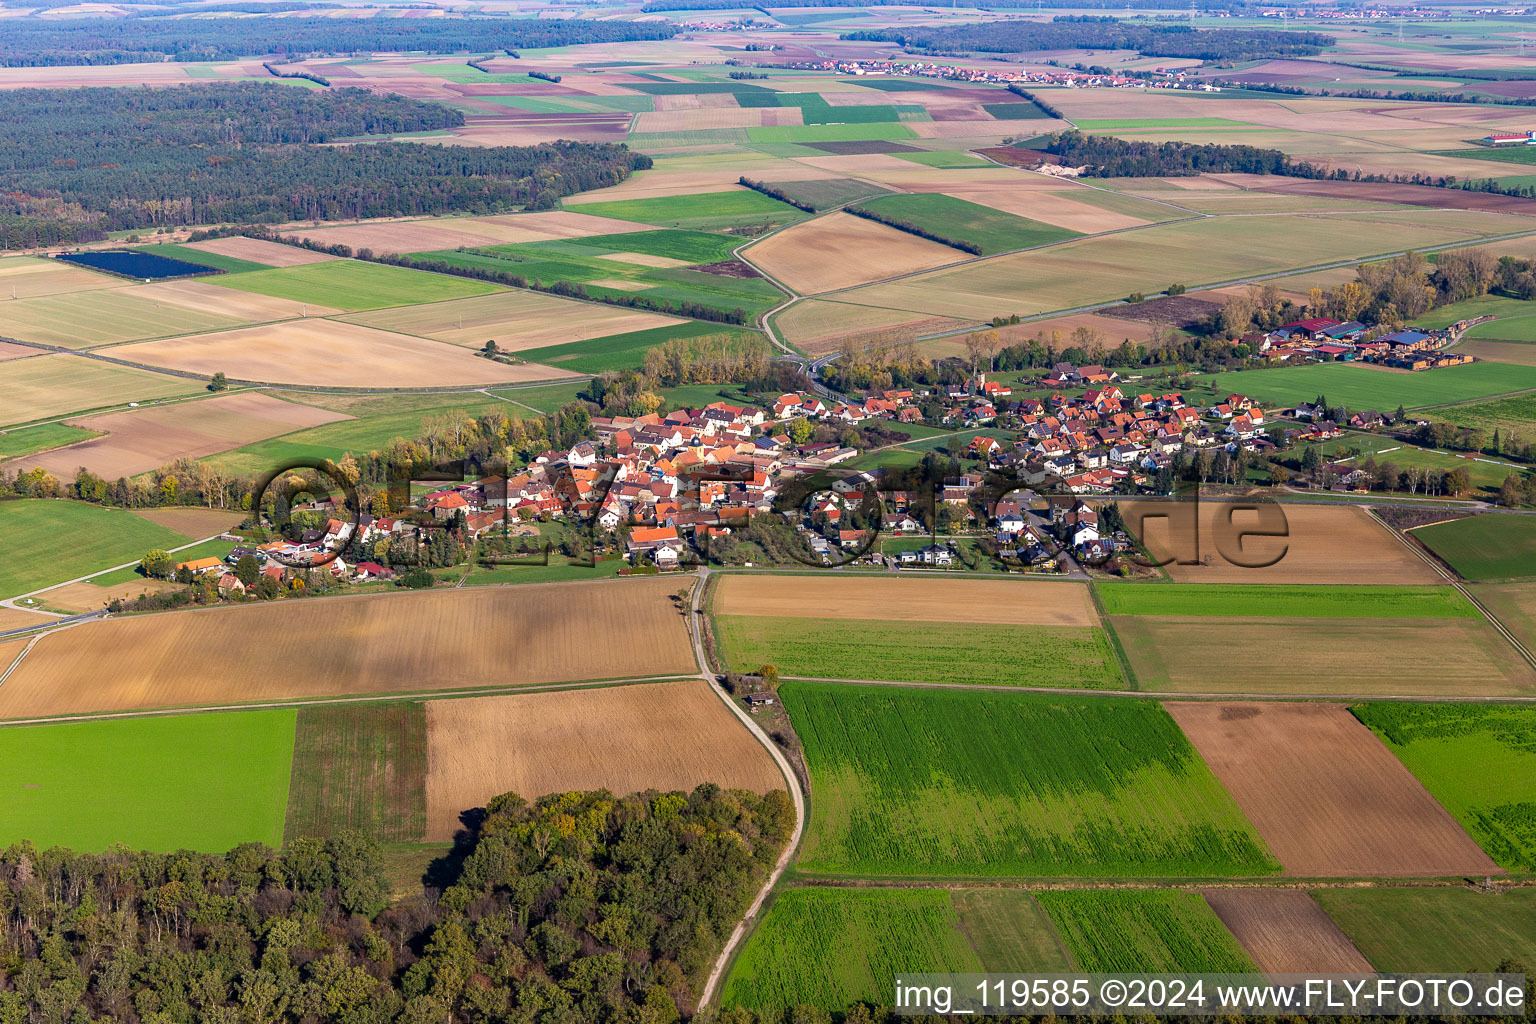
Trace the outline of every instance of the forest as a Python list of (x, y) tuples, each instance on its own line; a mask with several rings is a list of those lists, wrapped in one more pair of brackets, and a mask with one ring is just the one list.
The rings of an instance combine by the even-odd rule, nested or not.
[(705, 785), (689, 793), (643, 793), (617, 798), (606, 792), (553, 794), (530, 804), (512, 793), (492, 799), (451, 854), (428, 868), (431, 887), (392, 902), (378, 843), (351, 831), (328, 840), (296, 839), (279, 851), (248, 843), (225, 854), (39, 851), (24, 843), (0, 854), (0, 1022), (337, 1022), (369, 1024), (516, 1020), (525, 1024), (672, 1024), (692, 1009), (714, 958), (761, 885), (793, 827), (794, 810), (782, 790), (762, 796)]
[(1138, 51), (1146, 55), (1214, 60), (1253, 60), (1316, 55), (1335, 41), (1331, 36), (1310, 32), (1261, 29), (1196, 29), (1189, 26), (1125, 21), (1109, 17), (1060, 16), (1049, 22), (984, 22), (946, 27), (922, 27), (857, 31), (843, 34), (841, 39), (896, 42), (909, 50), (927, 53), (1002, 52), (1085, 49), (1121, 49)]
[(1053, 134), (1041, 151), (1059, 156), (1065, 165), (1087, 167), (1086, 174), (1093, 177), (1189, 176), (1204, 173), (1247, 173), (1315, 177), (1323, 175), (1309, 164), (1293, 162), (1283, 151), (1249, 146), (1128, 140), (1110, 136), (1086, 135), (1076, 129)]
[(0, 36), (0, 66), (104, 65), (141, 62), (226, 60), (246, 56), (276, 54), (289, 58), (403, 51), (442, 53), (481, 52), (634, 40), (670, 39), (678, 30), (666, 22), (492, 17), (394, 18), (255, 17), (243, 18), (161, 18), (141, 16), (123, 18), (88, 18), (50, 21), (30, 18), (10, 18)]
[(342, 138), (447, 128), (463, 124), (463, 114), (434, 104), (352, 88), (318, 92), (265, 83), (214, 83), (166, 88), (25, 89), (0, 92), (0, 121), (10, 126), (0, 137), (0, 249), (95, 240), (107, 231), (235, 221), (262, 223), (296, 220), (502, 212), (520, 206), (551, 208), (560, 196), (619, 183), (651, 162), (621, 145), (561, 142), (530, 147), (468, 147), (389, 142), (347, 147), (311, 145)]

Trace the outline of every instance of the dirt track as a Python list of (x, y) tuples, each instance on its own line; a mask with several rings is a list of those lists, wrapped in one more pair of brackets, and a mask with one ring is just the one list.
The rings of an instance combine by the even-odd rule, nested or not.
[(1204, 895), (1207, 902), (1262, 970), (1269, 973), (1373, 973), (1373, 967), (1309, 894), (1302, 890), (1264, 889), (1209, 890)]

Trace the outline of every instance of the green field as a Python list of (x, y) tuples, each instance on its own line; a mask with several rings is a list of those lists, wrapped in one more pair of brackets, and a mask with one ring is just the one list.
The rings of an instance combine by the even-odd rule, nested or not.
[(640, 83), (626, 83), (625, 88), (651, 95), (686, 95), (720, 93), (754, 93), (771, 92), (762, 86), (737, 81), (715, 82), (677, 82), (660, 81)]
[(758, 93), (737, 95), (737, 104), (742, 107), (799, 107), (803, 125), (835, 125), (885, 123), (912, 120), (931, 120), (924, 107), (909, 105), (868, 105), (834, 106), (818, 93)]
[(1030, 892), (1013, 888), (958, 889), (952, 893), (952, 900), (960, 915), (961, 925), (980, 959), (983, 971), (1005, 973), (1067, 973), (1074, 967), (1061, 944), (1054, 927)]
[(140, 559), (147, 549), (175, 547), (193, 539), (155, 524), (132, 513), (83, 502), (64, 500), (23, 499), (0, 502), (0, 537), (4, 538), (5, 557), (0, 558), (0, 597), (9, 597)]
[[(99, 436), (98, 432), (54, 422), (0, 432), (0, 460), (28, 455), (64, 446)], [(13, 468), (26, 469), (23, 463)]]
[(1536, 342), (1536, 314), (1527, 314), (1516, 317), (1506, 317), (1474, 326), (1465, 333), (1464, 337), (1468, 338), (1522, 342)]
[[(1485, 315), (1492, 315), (1500, 318), (1526, 316), (1536, 309), (1536, 302), (1487, 294), (1454, 303), (1437, 307), (1414, 319), (1414, 326), (1430, 329), (1444, 329), (1459, 321)], [(1479, 331), (1485, 325), (1480, 325), (1472, 331)]]
[(597, 374), (617, 370), (642, 367), (647, 351), (667, 340), (714, 335), (746, 336), (751, 332), (721, 324), (699, 321), (689, 321), (684, 323), (622, 334), (519, 351), (520, 358), (577, 372)]
[(943, 890), (897, 889), (794, 888), (780, 893), (737, 957), (723, 989), (722, 1006), (746, 1006), (758, 1011), (782, 1011), (802, 1004), (838, 1012), (859, 1001), (888, 1005), (894, 976), (909, 971), (969, 973), (983, 969), (963, 932), (949, 893)]
[(966, 153), (947, 151), (935, 151), (891, 154), (901, 159), (926, 166), (943, 169), (960, 169), (983, 168), (993, 166), (990, 162)]
[(498, 287), (489, 283), (408, 269), (350, 260), (335, 260), (286, 268), (270, 269), (207, 279), (210, 283), (239, 290), (344, 310), (355, 311), (454, 299), (496, 291)]
[(971, 691), (789, 682), (781, 687), (782, 700), (804, 745), (814, 799), (798, 865), (806, 872), (840, 875), (966, 877), (1254, 875), (1279, 870), (1256, 833), (1166, 712), (1157, 704), (1130, 699), (1053, 697)]
[(133, 250), (188, 262), (230, 273), (237, 273), (269, 269), (267, 265), (251, 261), (204, 251), (172, 243), (152, 244), (131, 246)]
[(1477, 892), (1464, 887), (1388, 888), (1332, 888), (1313, 891), (1313, 896), (1377, 970), (1394, 972), (1493, 971), (1507, 957), (1528, 965), (1536, 962), (1536, 888), (1515, 888), (1496, 894)]
[(286, 837), (334, 835), (340, 829), (354, 828), (376, 837), (382, 842), (403, 843), (420, 841), (425, 827), (426, 729), (423, 703), (388, 703), (305, 707), (298, 712), (285, 833)]
[(823, 210), (874, 196), (888, 194), (890, 189), (869, 182), (844, 178), (801, 181), (773, 182), (771, 186), (798, 201), (807, 203)]
[[(1435, 155), (1462, 159), (1473, 159), (1494, 162), (1517, 164), (1536, 164), (1536, 146), (1523, 146), (1487, 147), (1475, 147), (1459, 150), (1439, 152)], [(1488, 174), (1495, 174), (1494, 170), (1490, 169)]]
[(691, 264), (707, 264), (731, 259), (734, 248), (742, 244), (742, 239), (734, 236), (703, 232), (668, 229), (593, 236), (569, 239), (569, 243), (584, 249), (595, 249), (605, 253), (638, 253), (687, 261)]
[(78, 851), (100, 851), (120, 842), (130, 848), (167, 852), (182, 849), (220, 852), (247, 841), (281, 845), (296, 713), (290, 709), (222, 714), (183, 715), (4, 729), (0, 734), (0, 770), (12, 795), (0, 804), (0, 846), (31, 839), (39, 848), (66, 846)]
[(1536, 426), (1536, 394), (1525, 394), (1435, 409), (1432, 414), (1433, 419), (1461, 426), (1481, 429), (1489, 436), (1496, 429), (1507, 435), (1513, 431), (1517, 436), (1529, 437)]
[(1006, 102), (998, 103), (982, 104), (983, 109), (993, 118), (1001, 120), (1053, 120), (1053, 118), (1033, 102)]
[(992, 625), (961, 623), (921, 623), (842, 619), (820, 620), (798, 617), (717, 616), (717, 635), (726, 661), (738, 670), (749, 671), (770, 662), (785, 676), (843, 679), (884, 679), (913, 682), (956, 682), (1004, 685), (1118, 689), (1126, 685), (1105, 631), (1091, 627)]
[(1395, 373), (1359, 364), (1329, 363), (1290, 368), (1276, 368), (1227, 372), (1200, 379), (1221, 393), (1241, 393), (1269, 405), (1289, 406), (1325, 395), (1330, 405), (1343, 405), (1352, 410), (1374, 409), (1389, 413), (1400, 405), (1412, 409), (1445, 404), (1536, 388), (1536, 367), (1486, 362), (1408, 373)]
[(1353, 714), (1376, 732), (1435, 797), (1502, 868), (1536, 872), (1536, 709), (1528, 707), (1383, 703), (1354, 707)]
[(797, 126), (778, 126), (750, 127), (745, 129), (748, 141), (755, 143), (786, 143), (899, 140), (916, 138), (917, 134), (904, 124), (897, 122), (879, 122), (852, 124), (816, 124)]
[(770, 221), (780, 224), (789, 223), (807, 216), (804, 212), (755, 191), (743, 188), (739, 190), (678, 196), (655, 197), (574, 205), (566, 208), (584, 214), (697, 231), (715, 231)]
[(1536, 576), (1536, 517), (1493, 513), (1435, 524), (1413, 530), (1411, 534), (1468, 580), (1481, 581)]
[(1457, 590), (1448, 586), (1365, 586), (1099, 583), (1094, 586), (1105, 615), (1218, 616), (1222, 617), (1479, 618), (1481, 613)]
[(860, 204), (863, 208), (916, 226), (939, 236), (972, 243), (980, 247), (985, 256), (1080, 237), (1080, 233), (1031, 220), (942, 194), (904, 194), (878, 198)]
[(1111, 973), (1241, 973), (1257, 971), (1256, 966), (1199, 893), (1176, 891), (1084, 891), (1042, 891), (1037, 897), (1083, 971)]

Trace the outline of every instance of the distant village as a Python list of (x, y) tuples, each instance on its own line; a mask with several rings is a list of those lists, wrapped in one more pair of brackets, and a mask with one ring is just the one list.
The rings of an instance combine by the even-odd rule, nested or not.
[(917, 77), (990, 84), (1035, 84), (1074, 87), (1181, 89), (1204, 92), (1220, 92), (1220, 86), (1186, 79), (1185, 72), (1157, 70), (1165, 76), (1154, 79), (1115, 74), (1062, 69), (1045, 70), (1040, 68), (1001, 71), (928, 62), (826, 59), (814, 61), (800, 61), (781, 65), (786, 69), (819, 71), (854, 76), (879, 75), (894, 77)]

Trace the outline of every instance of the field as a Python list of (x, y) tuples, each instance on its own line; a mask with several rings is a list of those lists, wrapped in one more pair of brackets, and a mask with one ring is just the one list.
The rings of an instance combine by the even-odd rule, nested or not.
[(200, 250), (174, 243), (138, 244), (133, 247), (133, 251), (157, 255), (230, 273), (235, 273), (265, 269), (265, 264)]
[(803, 295), (839, 289), (927, 269), (969, 258), (962, 251), (850, 214), (837, 212), (798, 224), (769, 237), (747, 249), (743, 255), (761, 269)]
[(147, 521), (131, 513), (82, 502), (62, 500), (24, 499), (0, 503), (0, 531), (5, 537), (6, 558), (0, 560), (0, 597), (9, 597), (141, 558), (146, 550), (157, 547), (168, 548), (187, 543), (191, 538)]
[(1268, 405), (1290, 406), (1325, 394), (1330, 405), (1342, 405), (1354, 410), (1373, 409), (1389, 412), (1401, 405), (1410, 410), (1536, 388), (1536, 367), (1479, 362), (1410, 373), (1392, 371), (1360, 364), (1328, 363), (1289, 368), (1248, 370), (1218, 374), (1209, 379), (1212, 387), (1223, 394), (1234, 392), (1246, 395)]
[(1171, 972), (1207, 973), (1252, 972), (1255, 965), (1198, 893), (1178, 891), (1060, 891), (1039, 892), (1037, 899), (1055, 924), (1081, 971), (1109, 973), (1148, 973)]
[(659, 226), (700, 231), (718, 231), (733, 227), (770, 222), (785, 224), (802, 218), (806, 215), (796, 208), (752, 190), (741, 188), (736, 190), (688, 195), (658, 196), (648, 198), (586, 203), (579, 205), (580, 213)]
[(134, 510), (134, 514), (153, 523), (194, 538), (202, 538), (225, 532), (238, 526), (246, 516), (244, 512), (198, 507), (165, 507)]
[[(94, 435), (89, 431), (55, 422), (51, 422), (0, 433), (0, 460), (22, 457), (33, 453), (90, 439)], [(25, 469), (35, 464), (29, 459), (25, 464)]]
[(242, 319), (219, 314), (211, 309), (196, 310), (180, 305), (162, 304), (139, 288), (121, 288), (94, 293), (88, 302), (82, 302), (79, 295), (61, 294), (0, 303), (0, 336), (74, 349), (85, 349), (107, 343), (221, 329), (241, 325)]
[[(800, 181), (774, 181), (773, 186), (793, 199), (813, 205), (822, 210), (878, 195), (887, 194), (890, 190), (877, 184), (853, 178), (831, 178)], [(919, 156), (951, 157), (955, 154), (908, 154), (913, 157)]]
[(0, 732), (0, 767), (13, 792), (0, 806), (0, 842), (9, 845), (27, 838), (42, 850), (57, 845), (80, 851), (102, 851), (120, 842), (130, 848), (167, 852), (183, 849), (221, 852), (246, 841), (281, 845), (296, 713), (276, 710), (233, 714), (177, 716), (17, 728)]
[(782, 675), (807, 678), (878, 679), (911, 682), (952, 682), (1000, 685), (1119, 689), (1126, 685), (1106, 633), (1095, 627), (996, 625), (968, 623), (928, 623), (916, 628), (908, 621), (841, 619), (822, 621), (802, 617), (716, 616), (715, 623), (724, 659), (737, 671), (752, 671), (764, 663), (772, 663)]
[(41, 466), (62, 479), (73, 479), (81, 466), (108, 480), (132, 476), (161, 467), (179, 457), (196, 459), (264, 439), (349, 418), (323, 409), (278, 400), (255, 391), (95, 416), (72, 421), (73, 425), (105, 435), (28, 460), (26, 467)]
[[(1083, 190), (1069, 194), (1040, 192), (980, 191), (972, 192), (957, 188), (951, 193), (955, 198), (1077, 233), (1089, 234), (1145, 225), (1157, 216), (1154, 207), (1147, 217), (1105, 208), (1093, 204), (1091, 200), (1107, 198), (1101, 193), (1094, 193)], [(1111, 200), (1125, 197), (1109, 196)]]
[(1489, 514), (1444, 522), (1414, 529), (1412, 535), (1451, 566), (1459, 575), (1468, 580), (1483, 581), (1536, 576), (1536, 522), (1529, 516)]
[(687, 320), (671, 326), (631, 332), (524, 351), (519, 355), (523, 358), (575, 373), (600, 373), (643, 366), (646, 354), (652, 348), (674, 338), (720, 336), (741, 338), (755, 336), (743, 330), (709, 322)]
[(737, 957), (722, 991), (722, 1006), (743, 1006), (759, 1011), (783, 1011), (801, 1005), (837, 1012), (859, 1001), (887, 1006), (894, 978), (906, 972), (979, 972), (983, 967), (968, 943), (948, 891), (921, 889), (850, 889), (813, 887), (788, 889), (779, 894)]
[[(1243, 510), (1243, 504), (1208, 501), (1199, 503), (1198, 550), (1195, 546), (1193, 511), (1186, 505), (1128, 502), (1120, 506), (1128, 524), (1138, 532), (1155, 560), (1174, 558), (1166, 570), (1177, 582), (1268, 584), (1435, 584), (1442, 578), (1384, 525), (1361, 508), (1340, 506), (1268, 505), (1263, 513)], [(1239, 542), (1237, 534), (1262, 528), (1286, 531), (1278, 536), (1255, 536)], [(1250, 565), (1228, 562), (1228, 554)]]
[[(1536, 394), (1524, 394), (1507, 397), (1435, 409), (1433, 419), (1463, 426), (1479, 428), (1490, 434), (1495, 429), (1524, 436), (1536, 425)], [(1508, 361), (1531, 365), (1536, 359), (1536, 345), (1522, 344), (1518, 346), (1500, 346), (1506, 348), (1520, 348), (1523, 358)], [(1489, 347), (1497, 343), (1481, 342), (1475, 344)]]
[(1069, 972), (1072, 965), (1049, 919), (1029, 891), (1007, 888), (958, 889), (952, 892), (952, 901), (960, 914), (961, 924), (985, 971), (1011, 973), (1048, 972)]
[(755, 615), (825, 619), (881, 619), (889, 621), (980, 623), (1023, 625), (1094, 626), (1099, 622), (1087, 588), (1078, 584), (1035, 581), (964, 579), (912, 579), (883, 575), (876, 578), (824, 573), (814, 581), (814, 600), (808, 600), (805, 577), (774, 575), (728, 574), (720, 576), (713, 609), (721, 615)]
[(1077, 232), (1053, 226), (944, 194), (931, 193), (919, 195), (895, 195), (875, 198), (859, 204), (862, 208), (909, 223), (942, 236), (978, 245), (985, 256), (1063, 241), (1078, 236)]
[(1262, 972), (1270, 973), (1370, 974), (1373, 968), (1307, 891), (1251, 888), (1207, 891), (1204, 897), (1226, 928), (1234, 935)]
[(393, 332), (423, 336), (435, 340), (478, 349), (492, 339), (503, 352), (521, 352), (528, 349), (669, 326), (686, 322), (675, 317), (575, 301), (517, 289), (463, 299), (356, 314), (343, 318), (348, 322)]
[(1248, 586), (1229, 584), (1176, 584), (1160, 585), (1097, 583), (1094, 588), (1106, 615), (1343, 618), (1480, 618), (1480, 613), (1460, 592), (1450, 586), (1426, 587), (1268, 585)]
[(77, 268), (56, 260), (21, 256), (0, 257), (0, 297), (14, 300), (37, 296), (100, 290), (126, 286), (126, 282), (104, 275)]
[(353, 311), (440, 301), (497, 291), (497, 286), (488, 283), (398, 267), (347, 260), (324, 262), (213, 278), (208, 282), (227, 288), (306, 303)]
[(209, 310), (225, 316), (254, 323), (297, 318), (333, 315), (342, 311), (329, 306), (255, 293), (239, 291), (211, 283), (208, 279), (172, 281), (136, 287), (134, 293), (147, 299), (197, 310)]
[(369, 248), (377, 253), (394, 254), (470, 246), (540, 241), (643, 229), (622, 220), (591, 216), (578, 212), (557, 210), (553, 211), (474, 218), (448, 217), (443, 218), (333, 226), (302, 231), (303, 237), (328, 244), (344, 244), (354, 249)]
[[(85, 624), (40, 642), (0, 690), (0, 718), (17, 718), (100, 711), (388, 693), (409, 693), (580, 680), (674, 674), (696, 672), (683, 621), (669, 600), (676, 581), (647, 579), (617, 582), (452, 590), (420, 594), (383, 594), (176, 612)], [(303, 658), (303, 673), (286, 671), (293, 658)]]
[(316, 386), (418, 387), (513, 383), (570, 376), (564, 371), (531, 363), (507, 364), (478, 357), (458, 347), (338, 321), (313, 319), (295, 323), (264, 325), (230, 331), (128, 345), (114, 350), (115, 356), (197, 374), (227, 373), (229, 379)]
[(1503, 868), (1536, 872), (1536, 711), (1527, 707), (1407, 704), (1371, 704), (1353, 709), (1357, 718), (1374, 731), (1421, 782)]
[(242, 236), (232, 236), (187, 244), (187, 248), (199, 251), (278, 268), (333, 261), (336, 257), (295, 246)]
[(703, 681), (690, 680), (520, 695), (431, 701), (426, 704), (427, 742), (426, 839), (450, 841), (459, 827), (459, 813), (483, 805), (493, 796), (512, 791), (530, 800), (552, 793), (603, 788), (621, 794), (652, 789), (689, 791), (705, 782), (760, 792), (785, 788), (785, 782), (772, 758)]
[(1462, 886), (1427, 888), (1329, 888), (1315, 891), (1316, 899), (1378, 971), (1424, 972), (1445, 970), (1451, 964), (1456, 970), (1493, 971), (1505, 958), (1527, 963), (1536, 962), (1536, 888), (1514, 888), (1495, 894), (1477, 892)]
[(814, 873), (890, 876), (1156, 876), (1264, 874), (1277, 868), (1255, 832), (1165, 712), (1149, 702), (828, 684), (785, 683), (780, 693), (803, 744), (815, 798), (800, 855), (800, 869)]
[(66, 354), (53, 354), (24, 359), (0, 361), (0, 391), (8, 399), (0, 415), (0, 427), (64, 415), (72, 412), (125, 404), (131, 401), (142, 402), (190, 393), (200, 388), (198, 382), (100, 362)]
[(1497, 866), (1370, 731), (1339, 705), (1180, 703), (1166, 706), (1279, 859), (1288, 875), (1304, 877), (1403, 877), (1497, 873)]
[(384, 842), (404, 843), (421, 841), (425, 825), (424, 786), (427, 759), (425, 715), (421, 704), (402, 702), (309, 707), (298, 709), (285, 835), (289, 839), (304, 836), (328, 837), (343, 829), (357, 829)]

